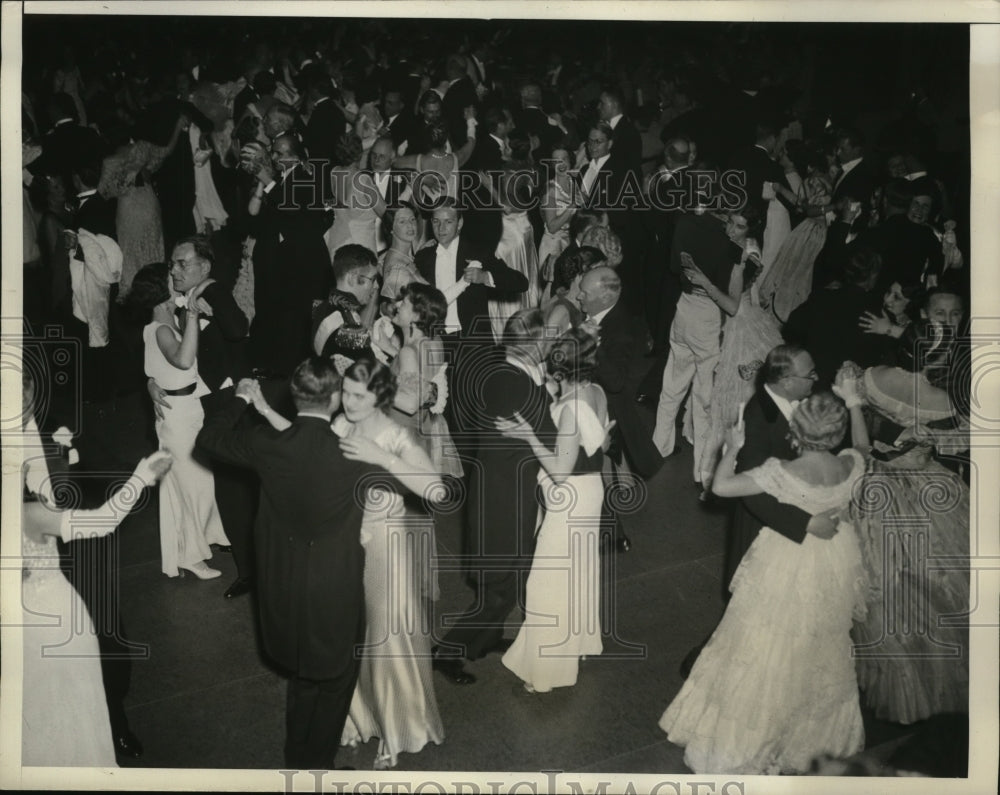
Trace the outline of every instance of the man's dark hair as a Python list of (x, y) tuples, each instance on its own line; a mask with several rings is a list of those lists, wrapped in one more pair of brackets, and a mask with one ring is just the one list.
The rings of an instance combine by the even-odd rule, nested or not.
[(794, 374), (794, 359), (806, 350), (799, 346), (788, 344), (781, 344), (771, 349), (767, 355), (761, 370), (761, 383), (773, 385), (790, 374)]
[(215, 253), (211, 243), (210, 239), (207, 235), (197, 234), (180, 239), (175, 243), (174, 248), (187, 244), (191, 245), (196, 256), (200, 259), (208, 262), (214, 266), (215, 260)]
[(299, 412), (311, 410), (329, 411), (330, 400), (333, 394), (341, 389), (341, 378), (330, 359), (316, 356), (312, 356), (298, 366), (292, 376), (290, 390), (295, 406)]
[(341, 283), (350, 273), (370, 266), (377, 267), (377, 256), (371, 249), (359, 244), (345, 244), (336, 250), (333, 259), (333, 271), (336, 282)]

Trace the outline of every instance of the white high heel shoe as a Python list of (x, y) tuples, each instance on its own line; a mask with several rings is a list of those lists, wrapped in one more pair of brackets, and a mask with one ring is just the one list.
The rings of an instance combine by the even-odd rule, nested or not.
[(202, 560), (190, 566), (179, 566), (178, 569), (189, 571), (202, 580), (208, 580), (217, 578), (221, 576), (222, 572), (211, 568)]

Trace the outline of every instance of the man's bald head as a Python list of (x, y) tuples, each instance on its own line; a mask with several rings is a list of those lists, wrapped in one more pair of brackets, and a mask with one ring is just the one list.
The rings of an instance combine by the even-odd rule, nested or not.
[(581, 279), (578, 298), (581, 308), (588, 316), (592, 316), (613, 306), (617, 303), (621, 292), (621, 281), (614, 269), (606, 266), (600, 266), (585, 273)]

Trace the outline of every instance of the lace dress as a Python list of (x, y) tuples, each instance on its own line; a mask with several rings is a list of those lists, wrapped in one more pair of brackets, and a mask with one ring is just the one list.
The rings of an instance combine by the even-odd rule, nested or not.
[[(394, 767), (399, 753), (418, 753), (429, 741), (440, 745), (445, 735), (435, 696), (430, 653), (432, 624), (429, 603), (436, 595), (432, 574), (435, 551), (432, 518), (406, 510), (402, 495), (381, 484), (368, 490), (360, 540), (365, 550), (364, 584), (366, 605), (367, 631), (360, 672), (341, 743), (353, 745), (379, 736), (379, 757), (388, 757)], [(378, 446), (399, 456), (415, 444), (410, 431), (393, 423), (373, 440)], [(340, 436), (350, 435), (352, 426), (342, 415), (335, 420), (333, 430)]]
[[(857, 526), (869, 582), (867, 619), (854, 624), (858, 677), (866, 702), (880, 718), (907, 724), (944, 712), (967, 712), (969, 708), (968, 629), (963, 629), (969, 607), (970, 491), (962, 479), (932, 459), (932, 443), (927, 441), (888, 461), (871, 458), (859, 498), (852, 505), (852, 517)], [(917, 408), (888, 394), (880, 383), (884, 377), (904, 379), (911, 392), (914, 375), (884, 368), (866, 370), (863, 382), (867, 407), (872, 416), (906, 428), (951, 420), (952, 411)]]
[(140, 140), (118, 151), (104, 161), (98, 190), (105, 198), (117, 198), (116, 231), (123, 258), (120, 296), (127, 294), (136, 273), (144, 265), (164, 261), (165, 253), (160, 202), (149, 181), (149, 175), (159, 170), (169, 150)]
[(754, 393), (757, 373), (769, 351), (783, 342), (777, 323), (770, 313), (762, 309), (753, 300), (752, 292), (749, 288), (743, 294), (737, 313), (725, 321), (720, 357), (715, 369), (709, 414), (710, 427), (700, 466), (701, 482), (707, 486), (712, 480), (726, 431), (737, 422), (740, 404), (748, 401)]
[[(778, 250), (773, 263), (761, 279), (759, 289), (762, 305), (770, 308), (779, 320), (785, 322), (792, 311), (804, 302), (812, 290), (813, 268), (816, 259), (824, 245), (827, 231), (827, 223), (824, 216), (805, 218), (792, 230)], [(822, 205), (830, 201), (830, 184), (821, 177), (810, 177), (805, 181), (806, 197), (810, 205)]]
[(174, 463), (159, 484), (159, 517), (162, 572), (173, 578), (179, 574), (179, 567), (189, 568), (194, 564), (212, 558), (210, 544), (229, 545), (216, 504), (213, 472), (193, 456), (196, 437), (203, 424), (204, 414), (200, 397), (208, 393), (208, 389), (198, 375), (196, 364), (185, 371), (175, 367), (166, 360), (156, 340), (157, 328), (165, 325), (179, 338), (176, 328), (154, 321), (143, 329), (145, 373), (156, 380), (158, 385), (167, 390), (181, 389), (195, 382), (196, 388), (192, 394), (167, 396), (170, 408), (163, 408), (164, 418), (156, 420), (155, 428), (161, 449), (170, 451)]
[[(865, 608), (864, 575), (857, 535), (852, 525), (842, 521), (835, 536), (828, 541), (809, 534), (800, 545), (764, 527), (743, 559), (731, 583), (732, 598), (720, 624), (698, 658), (686, 682), (658, 723), (672, 742), (685, 747), (685, 763), (696, 773), (753, 775), (806, 771), (817, 754), (847, 757), (863, 749), (864, 736), (850, 634), (852, 618), (863, 616)], [(827, 487), (810, 485), (788, 472), (776, 458), (746, 473), (766, 492), (784, 503), (795, 505), (812, 514), (847, 505), (864, 469), (863, 457), (851, 448), (840, 454), (853, 460), (852, 472), (843, 483)]]
[(537, 534), (532, 567), (527, 581), (525, 618), (515, 640), (502, 659), (503, 664), (537, 692), (576, 685), (580, 657), (601, 654), (599, 532), (604, 489), (601, 473), (603, 458), (602, 446), (606, 433), (604, 424), (589, 405), (572, 394), (553, 403), (550, 411), (557, 428), (563, 411), (574, 412), (582, 443), (572, 473), (562, 484), (556, 484), (542, 469), (538, 477), (544, 490), (545, 515)]
[(22, 763), (27, 766), (117, 767), (103, 682), (99, 646), (91, 618), (81, 598), (62, 573), (55, 538), (47, 535), (40, 543), (22, 533), (23, 569), (22, 573), (23, 637)]

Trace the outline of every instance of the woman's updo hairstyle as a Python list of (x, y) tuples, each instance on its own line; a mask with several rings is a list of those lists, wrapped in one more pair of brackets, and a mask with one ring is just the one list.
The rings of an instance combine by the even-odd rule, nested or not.
[(830, 392), (823, 391), (812, 395), (801, 402), (794, 411), (789, 422), (790, 434), (801, 450), (830, 450), (841, 443), (847, 430), (849, 415), (844, 403)]
[(354, 132), (348, 132), (341, 136), (336, 143), (334, 147), (334, 161), (336, 166), (341, 168), (349, 166), (350, 164), (358, 162), (363, 151), (363, 145), (361, 140)]
[(376, 408), (385, 410), (390, 407), (394, 400), (397, 389), (396, 377), (387, 366), (368, 356), (359, 359), (345, 370), (343, 377), (365, 385), (368, 391), (373, 393), (376, 397)]
[(169, 286), (169, 266), (165, 263), (151, 263), (142, 267), (136, 274), (125, 300), (126, 312), (133, 317), (136, 322), (144, 325), (151, 321), (153, 309), (168, 299), (171, 294)]
[(598, 345), (597, 338), (583, 329), (577, 328), (567, 331), (555, 340), (546, 357), (545, 362), (548, 374), (557, 382), (567, 381), (573, 383), (590, 379), (596, 367)]
[(603, 252), (596, 248), (589, 246), (584, 246), (573, 252), (560, 257), (556, 262), (553, 292), (557, 292), (561, 289), (568, 289), (572, 284), (574, 279), (592, 269), (606, 263), (606, 258)]

